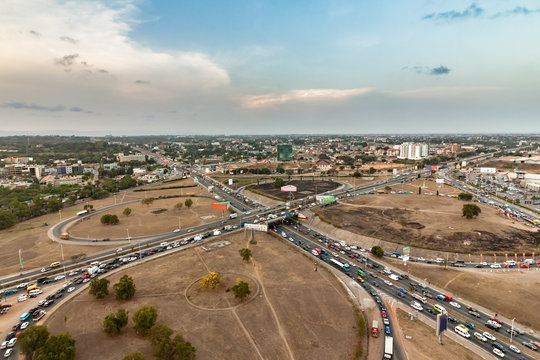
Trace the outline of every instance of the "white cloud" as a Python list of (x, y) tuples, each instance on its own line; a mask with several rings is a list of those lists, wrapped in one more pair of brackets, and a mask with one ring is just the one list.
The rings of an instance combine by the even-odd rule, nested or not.
[[(113, 2), (80, 0), (74, 1), (46, 0), (37, 1), (19, 0), (2, 0), (0, 5), (0, 94), (6, 101), (23, 101), (31, 103), (81, 103), (78, 99), (97, 104), (110, 103), (110, 111), (120, 103), (135, 100), (143, 102), (160, 102), (172, 99), (182, 94), (205, 93), (230, 84), (230, 79), (227, 71), (203, 53), (175, 51), (156, 51), (135, 42), (129, 36), (132, 27), (137, 21), (138, 9), (129, 0), (121, 0)], [(142, 79), (149, 81), (149, 86), (137, 86), (136, 81)]]
[(397, 97), (410, 98), (437, 98), (454, 97), (452, 98), (460, 97), (467, 98), (471, 96), (490, 94), (500, 92), (505, 89), (501, 87), (489, 86), (451, 86), (447, 87), (440, 87), (422, 88), (402, 90), (393, 90), (383, 91), (382, 93)]
[(321, 102), (334, 102), (357, 96), (363, 95), (368, 93), (373, 90), (369, 88), (354, 88), (352, 89), (314, 89), (292, 90), (282, 94), (276, 94), (254, 95), (248, 96), (243, 99), (242, 104), (244, 108), (261, 108), (290, 103)]

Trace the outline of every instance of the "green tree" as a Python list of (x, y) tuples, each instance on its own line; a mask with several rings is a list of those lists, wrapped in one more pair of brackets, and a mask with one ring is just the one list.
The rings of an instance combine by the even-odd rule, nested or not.
[(107, 225), (116, 225), (119, 223), (119, 219), (117, 215), (110, 214), (106, 214), (102, 216), (100, 220), (102, 224)]
[(252, 255), (252, 253), (250, 249), (246, 248), (243, 248), (239, 250), (239, 253), (243, 260), (247, 262), (248, 261), (249, 261)]
[(462, 208), (462, 213), (467, 219), (471, 219), (476, 216), (478, 216), (481, 212), (481, 210), (477, 205), (473, 204), (464, 204)]
[(191, 360), (195, 358), (196, 349), (190, 343), (185, 341), (182, 336), (176, 335), (171, 341), (170, 337), (173, 331), (165, 326), (163, 328), (157, 329), (155, 336), (152, 340), (155, 350), (154, 356), (160, 360)]
[(361, 177), (362, 177), (362, 174), (357, 170), (353, 173), (353, 177), (358, 177), (356, 178)]
[(63, 333), (48, 338), (44, 345), (36, 350), (34, 356), (34, 360), (71, 360), (75, 359), (75, 339), (73, 339), (69, 333)]
[(469, 193), (461, 193), (458, 195), (458, 199), (467, 201), (471, 201), (473, 197), (473, 195)]
[(239, 279), (237, 279), (237, 283), (231, 288), (236, 298), (243, 300), (252, 292), (249, 288), (249, 284)]
[(141, 203), (144, 205), (150, 206), (148, 205), (150, 205), (154, 202), (154, 198), (151, 197), (149, 198), (142, 199)]
[(132, 213), (132, 209), (130, 208), (125, 208), (123, 211), (123, 215), (128, 216)]
[(274, 182), (274, 186), (275, 188), (279, 188), (283, 186), (284, 184), (284, 183), (283, 179), (278, 177), (279, 178), (276, 178)]
[(149, 332), (150, 340), (153, 346), (158, 346), (162, 340), (166, 338), (169, 339), (172, 334), (173, 334), (173, 330), (168, 327), (165, 325), (159, 324), (153, 325)]
[(369, 168), (369, 173), (372, 174), (374, 174), (376, 171), (376, 169), (372, 167)]
[(123, 275), (118, 283), (114, 284), (113, 288), (116, 294), (116, 300), (127, 300), (131, 299), (135, 295), (136, 287), (134, 283), (133, 278), (127, 275)]
[(379, 246), (373, 246), (371, 249), (371, 253), (376, 256), (380, 258), (384, 256), (384, 250)]
[(32, 326), (25, 330), (20, 336), (18, 340), (19, 345), (21, 352), (25, 355), (27, 359), (32, 360), (35, 351), (45, 345), (46, 342), (50, 335), (48, 330), (46, 326)]
[(157, 309), (153, 306), (144, 306), (136, 311), (132, 318), (134, 323), (134, 328), (136, 332), (143, 335), (147, 335), (152, 327), (155, 323), (157, 319)]
[(145, 358), (143, 354), (139, 352), (133, 352), (135, 353), (128, 354), (125, 356), (124, 356), (123, 360), (145, 360)]
[(108, 334), (116, 334), (120, 333), (121, 329), (127, 325), (128, 321), (128, 312), (124, 309), (119, 309), (116, 314), (113, 313), (106, 316), (104, 320), (104, 332)]
[(187, 208), (189, 208), (193, 205), (193, 201), (190, 199), (186, 199), (184, 203)]
[(422, 193), (422, 189), (420, 186), (418, 189), (418, 194), (421, 195)]
[(104, 278), (103, 279), (95, 278), (90, 282), (90, 288), (89, 293), (95, 296), (97, 300), (98, 299), (102, 299), (109, 294), (108, 287), (109, 284), (109, 280)]
[(178, 202), (177, 204), (176, 202), (175, 208), (180, 210), (183, 206), (184, 204), (180, 202)]

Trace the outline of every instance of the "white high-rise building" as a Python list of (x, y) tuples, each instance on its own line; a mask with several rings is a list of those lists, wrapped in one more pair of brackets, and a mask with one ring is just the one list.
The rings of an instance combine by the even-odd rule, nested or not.
[(428, 156), (429, 154), (429, 148), (428, 144), (422, 143), (412, 143), (408, 142), (400, 145), (399, 147), (400, 151), (399, 158), (404, 159), (419, 160)]

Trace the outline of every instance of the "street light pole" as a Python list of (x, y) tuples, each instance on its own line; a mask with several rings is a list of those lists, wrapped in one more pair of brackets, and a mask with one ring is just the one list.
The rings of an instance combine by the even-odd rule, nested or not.
[(61, 248), (62, 261), (66, 260), (64, 258), (63, 246), (62, 243), (60, 243), (61, 247)]
[(62, 220), (62, 212), (60, 208), (59, 212), (60, 220)]
[(513, 318), (511, 324), (510, 342), (512, 343), (513, 341), (514, 324), (514, 322), (515, 318)]
[(128, 242), (129, 242), (130, 244), (131, 240), (128, 229), (126, 228)]

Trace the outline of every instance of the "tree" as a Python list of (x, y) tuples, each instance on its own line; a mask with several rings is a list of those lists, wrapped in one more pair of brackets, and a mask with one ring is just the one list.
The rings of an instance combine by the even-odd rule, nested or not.
[(168, 327), (165, 325), (159, 324), (153, 325), (149, 332), (150, 340), (153, 346), (158, 346), (162, 340), (166, 338), (169, 339), (172, 334), (173, 334), (173, 330)]
[(135, 295), (136, 287), (134, 283), (133, 278), (127, 275), (123, 275), (118, 283), (114, 284), (113, 288), (116, 294), (116, 300), (127, 300), (131, 299)]
[(239, 279), (237, 279), (237, 283), (231, 288), (236, 298), (243, 300), (252, 292), (249, 288), (249, 284)]
[(191, 360), (195, 358), (196, 349), (190, 343), (185, 341), (182, 336), (176, 335), (171, 341), (170, 336), (173, 331), (165, 327), (167, 332), (157, 334), (159, 336), (154, 340), (152, 342), (155, 348), (155, 352), (154, 354), (157, 359), (164, 360)]
[(45, 345), (46, 342), (50, 335), (48, 330), (46, 326), (32, 326), (25, 330), (20, 336), (18, 340), (19, 345), (21, 352), (25, 355), (27, 359), (32, 360), (35, 351)]
[(220, 284), (221, 280), (221, 275), (217, 272), (211, 272), (208, 276), (204, 277), (200, 282), (200, 286), (213, 289), (217, 288)]
[(362, 174), (357, 170), (353, 173), (353, 177), (362, 177)]
[(379, 246), (373, 246), (371, 249), (371, 253), (376, 256), (380, 258), (384, 256), (384, 250)]
[(180, 210), (183, 206), (184, 204), (180, 202), (178, 203), (176, 203), (175, 208)]
[(384, 190), (386, 191), (384, 192), (389, 192), (393, 189), (389, 186), (385, 186)]
[(130, 208), (125, 208), (123, 211), (123, 215), (128, 216), (132, 213), (132, 209)]
[(147, 335), (152, 327), (155, 323), (157, 319), (157, 309), (153, 306), (144, 306), (136, 311), (132, 318), (134, 323), (134, 328), (136, 332), (143, 335)]
[(108, 288), (109, 282), (109, 280), (104, 278), (102, 279), (94, 278), (90, 283), (90, 288), (89, 293), (95, 296), (97, 300), (98, 299), (102, 299), (109, 294)]
[(139, 352), (135, 352), (131, 354), (126, 354), (128, 355), (124, 356), (123, 360), (145, 360), (145, 358), (143, 354)]
[(282, 178), (278, 177), (279, 178), (275, 178), (274, 185), (275, 188), (279, 188), (283, 186), (284, 184), (284, 182)]
[(241, 256), (245, 262), (249, 261), (252, 255), (252, 253), (250, 249), (246, 248), (243, 248), (239, 250), (240, 257)]
[(422, 193), (422, 189), (420, 186), (418, 189), (418, 194), (421, 195)]
[(113, 313), (106, 316), (104, 320), (104, 332), (108, 334), (116, 334), (120, 333), (121, 328), (125, 327), (128, 322), (128, 312), (124, 309), (119, 309), (116, 314)]
[(473, 195), (469, 193), (461, 193), (458, 195), (458, 199), (467, 201), (471, 201), (473, 197)]
[(73, 339), (69, 333), (63, 333), (48, 338), (44, 345), (36, 350), (34, 356), (34, 360), (71, 360), (75, 359), (75, 339)]
[(110, 214), (106, 214), (101, 217), (101, 223), (105, 225), (116, 225), (119, 223), (119, 219), (117, 215)]
[(186, 199), (184, 203), (187, 208), (189, 208), (193, 205), (193, 201), (190, 199)]
[(150, 197), (151, 198), (146, 198), (141, 201), (142, 204), (145, 205), (149, 206), (150, 205), (154, 202), (154, 198)]
[(473, 204), (464, 204), (462, 209), (462, 213), (467, 219), (471, 219), (476, 216), (478, 216), (481, 212), (481, 210), (477, 205)]
[(372, 174), (374, 174), (376, 171), (376, 169), (372, 167), (369, 168), (369, 173)]

